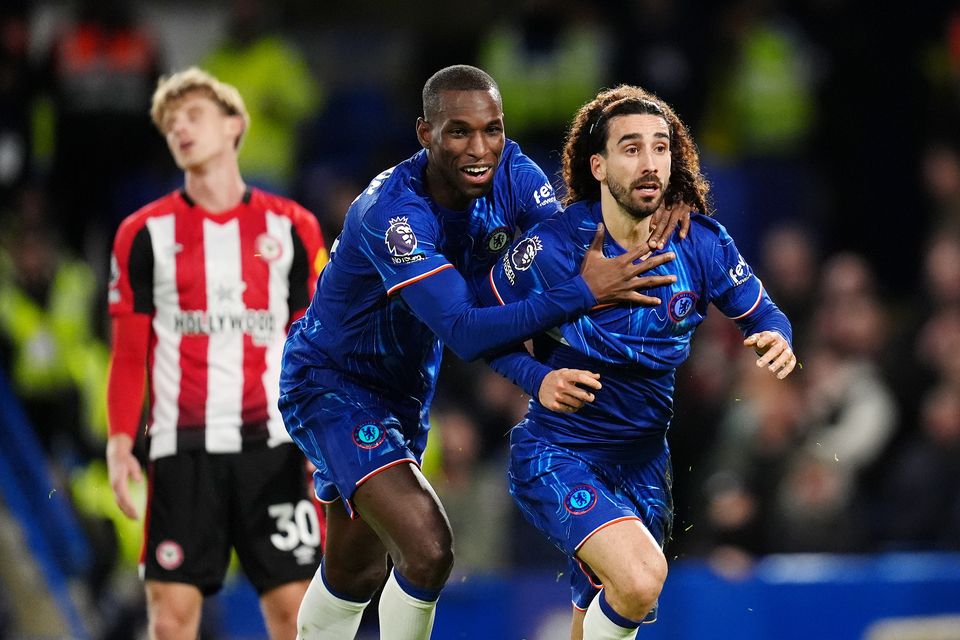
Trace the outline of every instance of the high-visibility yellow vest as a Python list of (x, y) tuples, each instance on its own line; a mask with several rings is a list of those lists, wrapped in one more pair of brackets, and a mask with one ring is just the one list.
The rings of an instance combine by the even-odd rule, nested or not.
[(58, 271), (51, 286), (47, 305), (43, 308), (9, 277), (0, 282), (0, 329), (7, 337), (13, 348), (10, 376), (15, 392), (22, 398), (36, 398), (49, 395), (74, 386), (80, 390), (88, 425), (101, 432), (105, 429), (105, 404), (106, 374), (109, 352), (105, 345), (92, 335), (91, 311), (96, 289), (96, 278), (85, 264), (70, 261), (63, 264)]

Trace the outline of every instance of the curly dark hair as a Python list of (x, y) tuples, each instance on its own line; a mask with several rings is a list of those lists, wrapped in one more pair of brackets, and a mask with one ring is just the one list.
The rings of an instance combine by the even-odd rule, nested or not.
[(639, 87), (628, 85), (622, 85), (602, 91), (592, 100), (581, 107), (576, 113), (566, 136), (563, 153), (563, 177), (567, 192), (563, 204), (568, 205), (581, 200), (600, 200), (600, 184), (591, 172), (590, 159), (593, 154), (606, 154), (608, 123), (615, 116), (634, 114), (650, 114), (662, 116), (668, 124), (671, 150), (671, 174), (664, 198), (668, 207), (683, 201), (705, 214), (711, 215), (708, 200), (709, 184), (701, 172), (698, 151), (686, 127), (669, 105), (655, 95)]

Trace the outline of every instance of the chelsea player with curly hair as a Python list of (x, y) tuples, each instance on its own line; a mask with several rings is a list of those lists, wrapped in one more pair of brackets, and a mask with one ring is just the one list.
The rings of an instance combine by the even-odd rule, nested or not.
[[(527, 416), (511, 432), (510, 491), (527, 519), (572, 560), (573, 639), (610, 640), (634, 637), (642, 620), (652, 620), (668, 569), (663, 549), (672, 525), (671, 466), (666, 434), (671, 420), (676, 368), (688, 357), (692, 333), (703, 320), (711, 303), (736, 322), (745, 336), (744, 345), (758, 351), (757, 364), (783, 380), (796, 366), (789, 321), (771, 300), (721, 224), (706, 215), (695, 214), (684, 242), (676, 236), (644, 258), (649, 261), (670, 250), (677, 258), (648, 272), (676, 279), (647, 293), (663, 301), (655, 306), (608, 305), (561, 324), (534, 339), (534, 358), (521, 349), (496, 359), (493, 367), (533, 395)], [(517, 300), (533, 299), (576, 273), (578, 262), (593, 244), (598, 229), (604, 228), (603, 253), (613, 258), (647, 247), (652, 215), (673, 203), (688, 202), (707, 213), (708, 184), (701, 173), (696, 148), (685, 126), (665, 102), (638, 87), (622, 86), (600, 93), (576, 113), (564, 147), (563, 172), (568, 193), (566, 212), (536, 226), (511, 246), (491, 272), (485, 297), (492, 304), (515, 304)], [(592, 371), (593, 382), (560, 395), (558, 410), (537, 399), (537, 387), (553, 369)]]

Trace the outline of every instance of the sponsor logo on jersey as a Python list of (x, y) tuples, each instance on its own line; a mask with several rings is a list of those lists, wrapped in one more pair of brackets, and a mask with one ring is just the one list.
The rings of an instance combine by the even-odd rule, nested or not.
[(752, 277), (752, 272), (742, 256), (738, 254), (738, 261), (736, 265), (728, 270), (728, 274), (735, 287), (741, 285)]
[(202, 310), (182, 311), (174, 315), (174, 331), (182, 335), (209, 335), (227, 332), (239, 332), (253, 336), (254, 342), (261, 343), (267, 342), (277, 331), (277, 319), (272, 313), (266, 310), (247, 310), (231, 313), (211, 313)]
[(120, 273), (119, 264), (115, 254), (111, 253), (110, 262), (110, 278), (108, 286), (108, 302), (111, 304), (119, 303), (121, 299), (121, 295), (119, 289)]
[(564, 500), (564, 505), (567, 511), (574, 515), (582, 515), (590, 511), (597, 504), (597, 494), (596, 489), (589, 485), (578, 485), (569, 491)]
[(687, 316), (695, 307), (697, 299), (697, 295), (691, 291), (683, 291), (674, 295), (668, 303), (668, 311), (671, 319), (675, 322), (679, 322)]
[(392, 257), (390, 261), (394, 264), (408, 264), (417, 262), (422, 261), (426, 259), (425, 255), (421, 253), (408, 256)]
[(542, 243), (538, 236), (530, 236), (520, 241), (514, 248), (510, 255), (510, 262), (512, 267), (518, 271), (525, 271), (531, 267), (538, 252), (543, 248)]
[(508, 281), (511, 286), (515, 285), (516, 277), (515, 273), (510, 263), (510, 255), (505, 253), (501, 261), (502, 262), (503, 272)]
[[(368, 195), (372, 195), (394, 171), (395, 167), (391, 167), (377, 175), (368, 186), (366, 193)], [(359, 198), (359, 194), (354, 200), (354, 203)]]
[(297, 564), (303, 566), (316, 564), (316, 555), (317, 551), (315, 547), (302, 545), (292, 552), (296, 560)]
[(184, 558), (183, 548), (177, 542), (170, 540), (163, 540), (157, 546), (155, 554), (157, 563), (163, 568), (167, 570), (175, 570), (183, 564)]
[(255, 240), (256, 256), (268, 262), (274, 261), (281, 257), (282, 253), (282, 243), (276, 238), (266, 233), (261, 233)]
[(489, 252), (494, 253), (499, 253), (509, 242), (511, 238), (511, 230), (507, 227), (503, 226), (495, 229), (488, 235), (485, 241), (486, 246)]
[(537, 206), (543, 206), (555, 202), (556, 200), (555, 192), (551, 184), (547, 182), (534, 192), (533, 196)]
[(364, 449), (373, 449), (380, 445), (385, 439), (386, 431), (378, 423), (364, 423), (354, 428), (353, 435), (353, 439), (356, 445)]
[(390, 225), (385, 234), (385, 242), (391, 256), (409, 256), (417, 249), (417, 238), (412, 228), (409, 223), (407, 215), (390, 219)]

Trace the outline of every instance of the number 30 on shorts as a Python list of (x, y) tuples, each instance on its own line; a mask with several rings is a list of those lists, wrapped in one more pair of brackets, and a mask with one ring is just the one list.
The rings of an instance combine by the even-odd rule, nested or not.
[(274, 533), (270, 537), (272, 544), (279, 550), (284, 552), (291, 551), (302, 545), (313, 547), (318, 547), (320, 543), (320, 526), (315, 507), (311, 501), (304, 499), (295, 504), (289, 503), (274, 504), (268, 507), (269, 516), (275, 519), (278, 533)]

